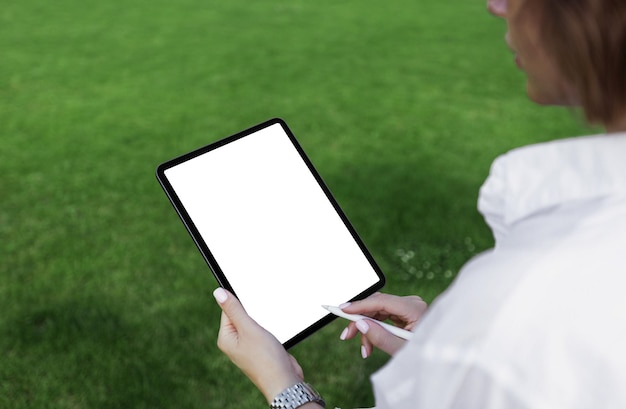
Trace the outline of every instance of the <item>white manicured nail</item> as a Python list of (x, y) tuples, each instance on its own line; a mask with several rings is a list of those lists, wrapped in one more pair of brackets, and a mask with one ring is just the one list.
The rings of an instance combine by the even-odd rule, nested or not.
[(369, 330), (369, 326), (365, 320), (358, 320), (360, 321), (356, 321), (356, 326), (359, 331), (363, 334), (366, 334)]
[(219, 304), (223, 304), (227, 299), (228, 296), (226, 292), (222, 287), (218, 288), (213, 292), (213, 294), (216, 300)]
[(342, 332), (340, 336), (340, 340), (346, 340), (348, 333), (348, 328), (345, 328)]

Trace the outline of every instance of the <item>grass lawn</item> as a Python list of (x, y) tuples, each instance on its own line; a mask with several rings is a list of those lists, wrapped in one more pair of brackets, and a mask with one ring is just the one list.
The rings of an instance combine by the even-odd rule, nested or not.
[[(211, 296), (215, 281), (154, 178), (158, 163), (275, 116), (284, 117), (387, 275), (387, 291), (400, 294), (418, 293), (429, 301), (446, 288), (464, 261), (491, 244), (491, 236), (474, 208), (478, 190), (494, 157), (518, 145), (589, 132), (571, 112), (555, 109), (538, 109), (525, 99), (523, 77), (503, 43), (505, 24), (486, 15), (484, 0), (414, 1), (288, 1), (110, 0), (105, 2), (26, 0), (5, 3), (0, 9), (0, 364), (0, 408), (264, 408), (262, 396), (214, 346), (220, 313)], [(347, 408), (374, 404), (368, 376), (387, 360), (381, 352), (363, 362), (356, 342), (338, 342), (343, 322), (337, 321), (292, 349), (308, 377), (330, 404)]]

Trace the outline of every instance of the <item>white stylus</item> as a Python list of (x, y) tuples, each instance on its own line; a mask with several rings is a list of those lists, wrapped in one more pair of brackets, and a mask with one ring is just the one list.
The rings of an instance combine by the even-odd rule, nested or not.
[(340, 308), (334, 306), (324, 305), (321, 306), (330, 312), (335, 315), (355, 322), (364, 319), (373, 321), (380, 325), (388, 331), (393, 334), (397, 336), (406, 340), (410, 340), (414, 333), (400, 328), (363, 315), (355, 314), (351, 314), (343, 312)]

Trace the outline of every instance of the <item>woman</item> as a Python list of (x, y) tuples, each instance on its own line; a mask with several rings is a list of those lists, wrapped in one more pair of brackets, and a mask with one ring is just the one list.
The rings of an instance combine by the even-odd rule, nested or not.
[[(362, 334), (362, 356), (367, 357), (375, 346), (393, 355), (389, 363), (372, 377), (378, 408), (461, 408), (465, 409), (518, 408), (626, 408), (626, 358), (626, 298), (622, 294), (626, 285), (626, 1), (620, 0), (488, 0), (489, 12), (508, 21), (507, 42), (519, 67), (526, 73), (528, 96), (537, 103), (581, 107), (589, 123), (605, 126), (607, 134), (556, 141), (520, 148), (498, 158), (480, 192), (479, 209), (494, 232), (496, 247), (468, 262), (449, 289), (421, 317), (426, 305), (418, 298), (379, 294), (343, 307), (346, 312), (366, 314), (378, 318), (393, 317), (396, 323), (415, 332), (414, 338), (407, 344), (368, 320), (350, 324), (340, 337), (345, 340)], [(250, 319), (234, 296), (219, 288), (214, 294), (223, 311), (218, 346), (239, 366), (271, 402), (292, 385), (302, 382), (302, 371), (297, 363), (272, 336)], [(320, 408), (320, 402), (313, 391), (304, 390), (302, 402), (277, 403), (276, 407)]]

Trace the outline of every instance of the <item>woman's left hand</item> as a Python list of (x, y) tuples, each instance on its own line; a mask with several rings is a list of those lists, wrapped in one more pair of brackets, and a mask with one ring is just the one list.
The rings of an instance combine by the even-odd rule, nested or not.
[(222, 310), (221, 322), (218, 337), (218, 346), (230, 359), (257, 387), (263, 394), (269, 403), (283, 390), (303, 380), (303, 372), (295, 358), (288, 353), (277, 339), (249, 316), (237, 298), (231, 293), (219, 287), (213, 293), (215, 298)]

